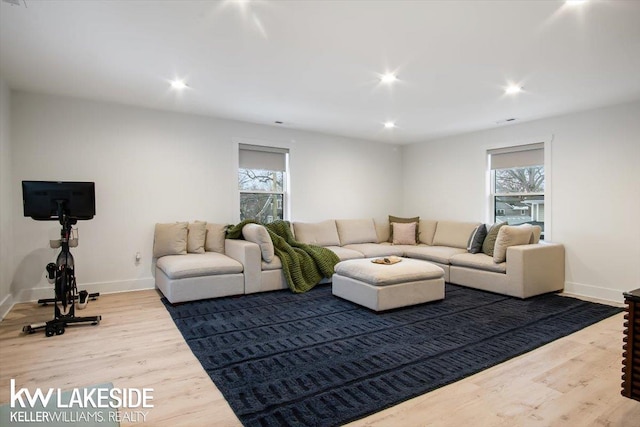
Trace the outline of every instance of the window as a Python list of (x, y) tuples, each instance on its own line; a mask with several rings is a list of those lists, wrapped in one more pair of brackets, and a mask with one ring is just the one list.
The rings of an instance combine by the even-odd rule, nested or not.
[(488, 151), (491, 174), (491, 209), (494, 222), (507, 222), (511, 225), (526, 223), (542, 226), (542, 236), (544, 236), (545, 189), (544, 144), (540, 143), (492, 150)]
[(240, 194), (240, 220), (254, 219), (260, 222), (267, 223), (280, 219), (285, 219), (287, 196), (286, 192), (288, 175), (287, 171), (288, 155), (288, 149), (244, 144), (239, 144), (239, 153), (238, 186)]

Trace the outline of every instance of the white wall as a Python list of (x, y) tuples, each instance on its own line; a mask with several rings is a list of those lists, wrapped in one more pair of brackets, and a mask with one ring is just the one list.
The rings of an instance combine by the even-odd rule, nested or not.
[(616, 106), (515, 125), (407, 146), (403, 149), (404, 179), (404, 214), (432, 218), (485, 221), (487, 209), (486, 186), (486, 149), (494, 147), (529, 142), (535, 142), (552, 137), (551, 172), (552, 229), (551, 240), (566, 244), (566, 291), (622, 302), (622, 292), (640, 287), (640, 227), (637, 222), (640, 208), (640, 102)]
[[(153, 287), (151, 250), (154, 223), (198, 219), (229, 224), (237, 221), (237, 180), (232, 138), (245, 138), (284, 142), (291, 146), (292, 219), (306, 221), (334, 218), (386, 217), (392, 207), (401, 206), (401, 152), (396, 146), (200, 116), (180, 114), (63, 97), (13, 91), (11, 100), (13, 189), (14, 267), (11, 292), (18, 301), (50, 296), (52, 289), (44, 278), (44, 266), (55, 258), (57, 251), (48, 248), (48, 240), (59, 237), (59, 223), (39, 222), (22, 216), (20, 181), (25, 180), (83, 180), (96, 182), (96, 217), (90, 221), (79, 222), (80, 245), (72, 251), (75, 258), (79, 285), (88, 290), (115, 291)], [(143, 261), (137, 266), (133, 259), (139, 250)]]
[(0, 319), (7, 313), (13, 303), (13, 299), (10, 292), (10, 287), (13, 268), (11, 244), (13, 240), (12, 235), (12, 205), (11, 154), (10, 129), (10, 90), (3, 79), (0, 76), (0, 199), (2, 202), (0, 204)]

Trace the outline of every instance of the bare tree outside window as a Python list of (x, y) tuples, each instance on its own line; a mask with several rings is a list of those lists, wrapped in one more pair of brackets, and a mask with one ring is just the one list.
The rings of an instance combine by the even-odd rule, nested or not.
[(543, 166), (502, 169), (494, 170), (494, 186), (493, 190), (494, 210), (494, 220), (507, 222), (511, 225), (516, 225), (524, 223), (531, 223), (541, 226), (544, 234), (544, 205), (545, 175)]
[(544, 166), (535, 166), (533, 167), (520, 168), (502, 169), (495, 170), (495, 193), (544, 193)]
[(240, 191), (240, 220), (253, 219), (263, 223), (267, 223), (284, 218), (284, 207), (285, 171), (272, 171), (252, 169), (244, 169), (240, 168), (238, 172), (238, 183)]

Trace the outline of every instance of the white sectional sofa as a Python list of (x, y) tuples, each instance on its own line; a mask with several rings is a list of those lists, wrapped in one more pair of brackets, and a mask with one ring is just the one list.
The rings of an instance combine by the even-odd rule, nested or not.
[(176, 222), (171, 224), (156, 224), (154, 239), (155, 285), (172, 304), (188, 301), (241, 294), (245, 292), (244, 264), (248, 264), (249, 254), (256, 249), (256, 245), (245, 241), (225, 239), (226, 224)]
[[(446, 282), (480, 289), (521, 298), (525, 298), (544, 293), (563, 290), (564, 284), (564, 246), (556, 243), (535, 242), (537, 234), (533, 228), (525, 240), (509, 239), (509, 232), (524, 235), (523, 231), (511, 226), (497, 233), (504, 261), (483, 253), (469, 253), (468, 248), (470, 238), (480, 223), (449, 221), (419, 220), (416, 244), (394, 244), (389, 241), (392, 228), (388, 222), (377, 222), (372, 219), (334, 219), (313, 223), (293, 222), (292, 227), (296, 240), (306, 243), (325, 247), (333, 251), (341, 260), (383, 257), (393, 255), (430, 262), (444, 269)], [(249, 236), (249, 240), (224, 240), (224, 256), (242, 265), (242, 271), (217, 269), (212, 264), (204, 269), (196, 262), (189, 273), (190, 263), (181, 260), (181, 254), (170, 258), (160, 257), (157, 262), (156, 273), (156, 285), (172, 303), (192, 299), (211, 298), (225, 295), (260, 292), (288, 288), (278, 256), (269, 257), (269, 263), (263, 257), (269, 243)], [(190, 254), (186, 256), (198, 256), (204, 254)], [(242, 287), (238, 282), (242, 276)], [(508, 237), (501, 238), (500, 232)]]

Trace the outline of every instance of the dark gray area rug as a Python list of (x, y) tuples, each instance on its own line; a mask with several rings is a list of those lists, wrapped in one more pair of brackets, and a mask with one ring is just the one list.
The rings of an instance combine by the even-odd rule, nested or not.
[(523, 300), (447, 284), (445, 300), (381, 313), (377, 313), (333, 296), (330, 285), (319, 286), (304, 294), (294, 294), (287, 290), (185, 303), (174, 307), (163, 301), (191, 349), (245, 426), (330, 426), (343, 424), (389, 407), (495, 365), (618, 313), (623, 309), (550, 294)]

